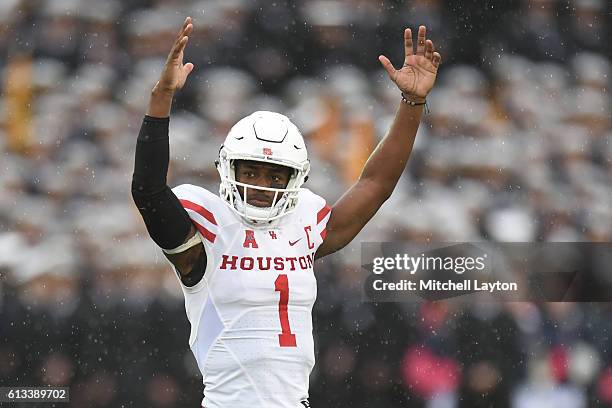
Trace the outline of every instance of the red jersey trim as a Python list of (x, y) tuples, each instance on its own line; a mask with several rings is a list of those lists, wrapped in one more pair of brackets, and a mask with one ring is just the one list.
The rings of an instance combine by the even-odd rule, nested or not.
[(196, 212), (202, 216), (212, 224), (217, 225), (216, 219), (212, 213), (205, 208), (200, 205), (184, 199), (179, 199), (180, 202), (184, 208), (192, 210)]
[(191, 220), (198, 230), (203, 237), (212, 243), (214, 243), (216, 238), (216, 235), (197, 222), (193, 220)]
[(331, 210), (331, 208), (330, 206), (326, 204), (317, 214), (317, 224), (319, 224), (328, 214)]

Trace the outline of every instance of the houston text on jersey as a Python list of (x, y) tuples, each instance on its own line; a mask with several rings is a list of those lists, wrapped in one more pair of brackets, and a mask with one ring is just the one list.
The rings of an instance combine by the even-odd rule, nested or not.
[(305, 256), (295, 257), (255, 257), (231, 255), (223, 254), (219, 269), (226, 270), (226, 269), (233, 270), (241, 269), (242, 270), (257, 270), (264, 271), (273, 269), (277, 271), (288, 270), (292, 271), (298, 269), (306, 270), (312, 268), (314, 257), (314, 252)]

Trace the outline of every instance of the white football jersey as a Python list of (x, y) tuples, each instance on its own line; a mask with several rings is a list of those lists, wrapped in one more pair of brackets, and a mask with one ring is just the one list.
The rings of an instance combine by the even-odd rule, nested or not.
[(327, 223), (331, 211), (325, 200), (306, 189), (300, 191), (297, 206), (293, 212), (283, 217), (273, 226), (255, 227), (245, 222), (218, 196), (198, 186), (184, 184), (173, 189), (201, 235), (207, 255), (207, 267), (203, 279), (193, 287), (181, 286), (185, 296), (186, 313), (191, 324), (189, 344), (203, 376), (204, 388), (203, 406), (207, 408), (304, 408), (302, 401), (308, 398), (309, 377), (315, 362), (312, 328), (312, 310), (317, 291), (313, 267), (315, 253), (325, 237)]

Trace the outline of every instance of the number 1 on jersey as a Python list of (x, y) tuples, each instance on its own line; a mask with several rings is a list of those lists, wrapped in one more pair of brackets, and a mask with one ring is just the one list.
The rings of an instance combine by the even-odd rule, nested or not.
[(279, 308), (279, 315), (282, 333), (279, 334), (279, 343), (281, 347), (296, 347), (296, 337), (291, 332), (288, 316), (288, 304), (289, 294), (288, 279), (286, 274), (280, 274), (275, 281), (275, 291), (280, 291)]

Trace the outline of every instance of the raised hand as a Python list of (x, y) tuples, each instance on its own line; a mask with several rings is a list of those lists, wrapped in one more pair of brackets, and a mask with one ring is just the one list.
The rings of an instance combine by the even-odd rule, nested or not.
[(188, 41), (189, 36), (193, 29), (192, 18), (187, 16), (181, 28), (178, 32), (171, 50), (168, 56), (156, 88), (160, 91), (169, 93), (173, 93), (183, 87), (188, 76), (194, 68), (193, 63), (183, 63), (184, 50)]
[(413, 46), (412, 33), (410, 28), (405, 29), (404, 34), (405, 56), (404, 64), (399, 70), (395, 68), (387, 57), (380, 55), (379, 60), (387, 72), (390, 78), (407, 97), (414, 101), (422, 101), (427, 95), (433, 87), (441, 60), (440, 54), (434, 51), (434, 45), (432, 41), (426, 38), (426, 26), (419, 26), (416, 54), (414, 54)]

